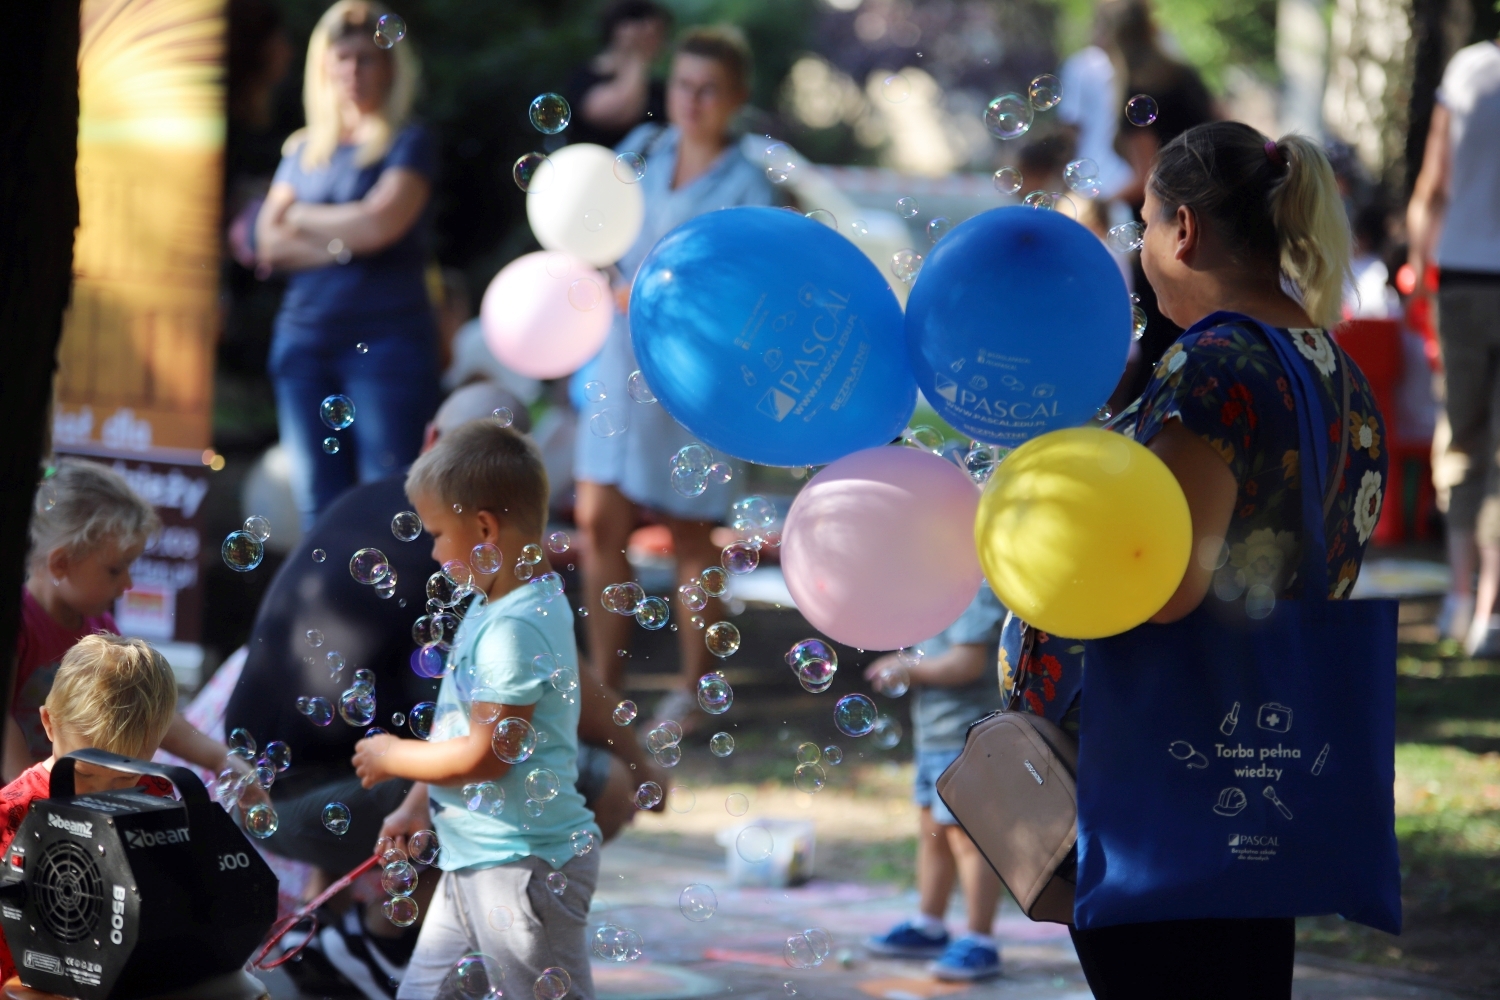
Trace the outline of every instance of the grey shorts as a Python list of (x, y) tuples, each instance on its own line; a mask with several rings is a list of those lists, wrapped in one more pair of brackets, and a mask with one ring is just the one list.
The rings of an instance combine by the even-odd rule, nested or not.
[(440, 995), (439, 989), (453, 964), (468, 952), (478, 951), (497, 959), (504, 973), (502, 992), (505, 997), (531, 1000), (537, 979), (544, 969), (560, 966), (572, 979), (567, 1000), (594, 1000), (587, 935), (588, 914), (599, 873), (600, 851), (596, 850), (568, 862), (561, 870), (569, 881), (561, 895), (548, 890), (545, 879), (554, 870), (542, 858), (530, 857), (495, 867), (444, 872), (426, 914), (417, 943), (397, 993), (398, 1000), (427, 1000)]
[(1448, 455), (1442, 463), (1452, 469), (1448, 519), (1455, 529), (1476, 531), (1480, 543), (1500, 543), (1500, 275), (1492, 282), (1442, 282), (1438, 296), (1438, 327), (1445, 373), (1445, 410), (1451, 433)]

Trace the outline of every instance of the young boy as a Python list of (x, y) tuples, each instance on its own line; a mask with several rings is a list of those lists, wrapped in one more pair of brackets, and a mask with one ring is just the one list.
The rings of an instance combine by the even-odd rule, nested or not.
[[(572, 978), (569, 996), (591, 1000), (593, 993), (584, 927), (598, 872), (600, 831), (576, 786), (578, 695), (565, 681), (548, 683), (555, 667), (578, 668), (571, 610), (565, 597), (549, 598), (544, 584), (520, 581), (510, 569), (527, 545), (539, 545), (547, 511), (548, 479), (534, 443), (497, 421), (484, 419), (453, 429), (415, 463), (407, 476), (407, 494), (433, 540), (433, 558), (441, 565), (454, 560), (491, 565), (472, 553), (485, 543), (500, 550), (499, 572), (473, 574), (489, 603), (469, 612), (458, 631), (441, 686), (429, 742), (380, 735), (358, 743), (353, 762), (365, 788), (394, 776), (417, 782), (401, 807), (387, 818), (380, 834), (402, 840), (430, 825), (439, 836), (441, 879), (397, 995), (402, 1000), (434, 997), (452, 964), (467, 952), (480, 951), (498, 959), (504, 971), (503, 993), (510, 997), (529, 997), (542, 970), (561, 966)], [(521, 719), (535, 729), (534, 749), (525, 760), (506, 764), (491, 747), (498, 725), (523, 729)], [(467, 809), (460, 788), (474, 782), (494, 782), (504, 793), (504, 807), (493, 811)], [(502, 933), (487, 917), (498, 907), (507, 906), (515, 921)]]
[[(911, 958), (934, 958), (930, 971), (941, 980), (968, 981), (996, 976), (1000, 970), (998, 946), (991, 934), (1001, 887), (999, 879), (935, 792), (936, 780), (961, 752), (969, 724), (1001, 707), (997, 665), (998, 644), (1005, 611), (986, 584), (958, 620), (939, 636), (918, 646), (923, 658), (909, 669), (913, 700), (911, 711), (915, 750), (915, 800), (921, 809), (917, 857), (919, 914), (885, 934), (866, 940), (866, 948), (875, 954)], [(966, 902), (967, 934), (951, 940), (943, 920), (956, 877)], [(880, 657), (866, 669), (866, 678), (872, 681), (901, 666), (895, 654)]]
[[(39, 717), (52, 746), (51, 756), (28, 769), (0, 791), (0, 856), (7, 850), (33, 801), (50, 797), (50, 772), (57, 759), (78, 749), (94, 748), (149, 761), (176, 715), (176, 679), (167, 661), (143, 641), (98, 633), (81, 639), (64, 654)], [(74, 775), (75, 794), (113, 790), (139, 785), (152, 794), (172, 795), (171, 783), (157, 776), (140, 776), (76, 761)], [(8, 945), (0, 939), (0, 983), (17, 974)]]

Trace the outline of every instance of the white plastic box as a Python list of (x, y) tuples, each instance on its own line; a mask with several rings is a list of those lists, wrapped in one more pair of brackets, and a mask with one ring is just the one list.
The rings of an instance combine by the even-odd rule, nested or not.
[[(719, 831), (714, 839), (726, 849), (726, 867), (731, 884), (742, 887), (784, 887), (804, 883), (813, 876), (815, 855), (815, 826), (811, 821), (772, 819), (767, 818), (741, 824)], [(737, 845), (740, 835), (748, 827), (761, 827), (772, 836), (771, 854), (763, 860), (747, 861), (739, 852)]]

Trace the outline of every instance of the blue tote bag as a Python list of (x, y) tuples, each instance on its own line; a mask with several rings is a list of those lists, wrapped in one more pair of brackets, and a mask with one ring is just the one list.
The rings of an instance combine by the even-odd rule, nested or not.
[[(1397, 602), (1388, 600), (1329, 600), (1324, 525), (1330, 461), (1325, 420), (1312, 375), (1286, 336), (1258, 323), (1294, 387), (1304, 470), (1301, 599), (1278, 600), (1268, 617), (1250, 620), (1242, 605), (1209, 599), (1186, 618), (1168, 625), (1147, 624), (1115, 637), (1086, 643), (1077, 788), (1080, 848), (1074, 922), (1081, 928), (1175, 919), (1285, 917), (1332, 914), (1399, 934), (1401, 915), (1393, 794)], [(1203, 320), (1189, 332), (1243, 316), (1220, 313)], [(1349, 382), (1345, 376), (1343, 421), (1347, 447)]]

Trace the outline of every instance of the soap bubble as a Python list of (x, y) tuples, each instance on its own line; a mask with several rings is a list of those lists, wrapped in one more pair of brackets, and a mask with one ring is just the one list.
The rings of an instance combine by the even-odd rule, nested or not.
[(501, 905), (491, 908), (487, 916), (487, 921), (490, 927), (497, 931), (508, 931), (513, 926), (514, 920), (513, 912), (506, 906)]
[(1155, 122), (1158, 116), (1158, 106), (1154, 98), (1144, 94), (1139, 94), (1130, 98), (1125, 107), (1125, 117), (1133, 125), (1140, 127), (1148, 126)]
[(400, 541), (409, 542), (416, 540), (423, 531), (423, 525), (418, 514), (412, 511), (403, 511), (394, 516), (391, 523), (391, 529), (394, 536)]
[(707, 604), (708, 596), (701, 585), (696, 583), (690, 583), (679, 586), (678, 590), (680, 602), (691, 611), (701, 611)]
[(493, 782), (481, 782), (465, 784), (460, 792), (466, 806), (470, 811), (480, 812), (497, 817), (503, 810), (506, 799), (504, 788)]
[(345, 430), (353, 423), (355, 415), (355, 409), (353, 401), (347, 396), (339, 394), (334, 394), (325, 398), (320, 405), (320, 416), (324, 424), (334, 430)]
[(659, 724), (648, 731), (645, 742), (649, 751), (655, 754), (660, 752), (670, 746), (677, 745), (681, 741), (680, 726), (675, 732), (663, 724)]
[(644, 590), (634, 581), (620, 584), (613, 584), (605, 587), (601, 597), (601, 602), (606, 610), (623, 615), (634, 615), (645, 598)]
[(322, 448), (326, 454), (337, 454), (340, 450), (340, 443), (338, 438), (332, 436), (324, 437), (322, 444)]
[(268, 519), (259, 515), (252, 515), (245, 520), (242, 526), (243, 530), (248, 533), (258, 541), (264, 542), (270, 537), (271, 527)]
[(276, 740), (267, 744), (264, 753), (264, 759), (277, 773), (285, 772), (291, 766), (292, 758), (292, 750), (285, 741)]
[(258, 747), (257, 743), (247, 729), (237, 727), (230, 732), (226, 744), (232, 752), (239, 751), (248, 751), (249, 757), (253, 757)]
[(749, 806), (749, 798), (742, 793), (734, 792), (726, 796), (725, 805), (726, 810), (731, 816), (740, 817), (747, 813)]
[(559, 531), (550, 533), (547, 540), (547, 546), (550, 551), (555, 554), (563, 554), (569, 551), (571, 543), (570, 537), (567, 532)]
[(381, 879), (382, 888), (388, 895), (397, 896), (410, 895), (416, 888), (419, 876), (416, 868), (408, 860), (397, 860), (385, 866)]
[(597, 929), (594, 936), (592, 949), (595, 955), (609, 961), (620, 962), (635, 961), (642, 957), (642, 941), (639, 933), (632, 929), (606, 923)]
[(838, 227), (836, 218), (829, 210), (821, 209), (814, 209), (806, 213), (806, 217), (836, 231)]
[(1012, 196), (1019, 192), (1024, 182), (1021, 172), (1017, 168), (1010, 166), (1005, 166), (995, 171), (993, 178), (993, 184), (996, 190), (1003, 195)]
[(259, 786), (263, 789), (269, 790), (274, 783), (275, 777), (275, 770), (271, 767), (263, 764), (254, 769), (254, 779)]
[(736, 838), (735, 845), (736, 851), (743, 860), (750, 863), (758, 863), (770, 857), (774, 848), (773, 836), (766, 827), (751, 825), (742, 829)]
[(597, 282), (587, 277), (577, 279), (569, 285), (568, 296), (568, 301), (573, 308), (582, 311), (589, 311), (597, 307), (603, 299), (603, 294)]
[(325, 654), (325, 663), (329, 670), (331, 677), (337, 677), (342, 671), (346, 664), (345, 658), (340, 652), (331, 650)]
[(907, 100), (910, 95), (910, 85), (904, 75), (897, 73), (885, 77), (882, 83), (882, 96), (892, 103), (901, 103)]
[(631, 184), (639, 182), (645, 175), (647, 167), (646, 160), (639, 153), (627, 151), (618, 154), (615, 158), (613, 169), (614, 176), (623, 183)]
[(565, 695), (570, 694), (578, 688), (579, 684), (577, 671), (572, 666), (562, 665), (552, 672), (548, 679), (553, 689)]
[(826, 781), (826, 773), (821, 765), (815, 762), (800, 763), (795, 767), (793, 784), (800, 791), (808, 793), (815, 793), (823, 787)]
[(500, 961), (475, 950), (464, 955), (450, 967), (435, 994), (439, 1000), (498, 1000), (503, 994), (503, 972)]
[(1111, 250), (1123, 254), (1139, 249), (1143, 243), (1145, 226), (1137, 221), (1130, 221), (1110, 228), (1106, 235), (1106, 241)]
[(659, 597), (652, 596), (643, 600), (636, 610), (635, 615), (636, 621), (643, 627), (649, 630), (657, 630), (666, 626), (670, 617), (670, 607), (666, 601)]
[(535, 128), (545, 134), (557, 134), (567, 127), (571, 119), (571, 109), (568, 103), (561, 95), (554, 93), (545, 93), (534, 98), (529, 107), (529, 118)]
[(259, 566), (264, 556), (264, 545), (248, 532), (242, 530), (232, 532), (226, 536), (221, 549), (223, 560), (230, 569), (239, 572), (248, 572)]
[(898, 213), (904, 218), (913, 218), (919, 213), (920, 209), (918, 202), (915, 198), (908, 196), (904, 196), (897, 199), (896, 206)]
[(408, 927), (415, 923), (419, 914), (419, 906), (416, 901), (408, 896), (398, 896), (386, 900), (382, 906), (382, 910), (387, 919), (397, 927)]
[(821, 756), (821, 752), (816, 743), (808, 742), (802, 742), (797, 749), (797, 758), (799, 763), (814, 763), (818, 762)]
[(406, 721), (406, 715), (402, 712), (398, 711), (393, 713), (390, 720), (392, 727), (399, 728), (405, 725)]
[(945, 217), (938, 217), (929, 221), (926, 227), (926, 233), (930, 242), (935, 244), (952, 229), (952, 222)]
[(364, 548), (355, 552), (350, 560), (349, 567), (351, 575), (358, 583), (369, 585), (378, 583), (385, 578), (390, 571), (389, 563), (383, 552), (374, 548)]
[(473, 571), (486, 576), (495, 574), (500, 570), (503, 560), (503, 556), (501, 550), (491, 542), (481, 542), (472, 548), (470, 554), (470, 564)]
[(937, 454), (942, 454), (944, 442), (942, 432), (928, 425), (904, 428), (901, 437), (904, 445)]
[(986, 107), (983, 116), (984, 125), (993, 135), (1003, 140), (1013, 140), (1023, 135), (1031, 128), (1034, 118), (1034, 110), (1029, 100), (1015, 93), (1007, 93), (994, 98)]
[(713, 655), (722, 659), (734, 654), (739, 648), (741, 641), (740, 631), (730, 622), (717, 622), (707, 628), (705, 635), (705, 642), (708, 649)]
[(349, 809), (343, 802), (330, 802), (323, 807), (322, 814), (322, 822), (324, 827), (334, 834), (341, 836), (348, 831), (351, 821), (351, 814)]
[(790, 147), (784, 143), (776, 142), (767, 146), (763, 158), (764, 168), (767, 179), (774, 184), (783, 184), (795, 173), (797, 161)]
[(326, 551), (320, 548), (314, 548), (310, 554), (312, 559), (316, 563), (323, 563), (326, 559)]
[(910, 248), (903, 248), (895, 252), (892, 257), (891, 270), (893, 275), (899, 280), (905, 283), (914, 281), (921, 268), (924, 261), (923, 255)]
[(530, 757), (535, 750), (537, 741), (537, 734), (530, 722), (523, 718), (511, 716), (500, 721), (492, 735), (492, 749), (498, 758), (509, 764), (520, 764)]
[(704, 569), (699, 575), (700, 584), (706, 593), (712, 597), (724, 597), (728, 590), (728, 572), (721, 567), (711, 566)]
[(534, 566), (540, 563), (543, 558), (541, 547), (534, 543), (530, 543), (522, 547), (520, 560), (525, 564)]
[(709, 885), (695, 883), (687, 886), (679, 895), (679, 910), (686, 919), (693, 922), (703, 922), (709, 920), (715, 913), (717, 906), (716, 895)]
[(456, 590), (470, 586), (473, 581), (473, 574), (469, 565), (460, 560), (455, 559), (445, 562), (440, 569), (443, 577), (449, 581)]
[(1050, 74), (1043, 74), (1033, 79), (1028, 88), (1028, 96), (1032, 107), (1037, 111), (1044, 111), (1052, 109), (1061, 101), (1063, 94), (1061, 81), (1055, 76)]
[(854, 219), (849, 224), (849, 230), (857, 236), (867, 236), (869, 231), (867, 222), (862, 219)]
[(1139, 304), (1138, 296), (1131, 295), (1132, 305), (1132, 341), (1139, 341), (1143, 336), (1147, 326), (1148, 319), (1144, 310)]
[(307, 716), (316, 726), (326, 726), (330, 724), (333, 717), (333, 711), (329, 702), (324, 698), (317, 696), (311, 697), (298, 697), (297, 702), (297, 708), (300, 714)]
[(375, 42), (379, 48), (388, 49), (404, 39), (407, 33), (407, 25), (402, 17), (393, 13), (388, 13), (380, 16), (377, 20), (375, 32)]
[(874, 678), (872, 685), (877, 692), (889, 698), (898, 698), (902, 696), (909, 690), (911, 682), (909, 672), (907, 668), (898, 663), (885, 668)]
[(898, 720), (890, 716), (880, 715), (870, 732), (873, 744), (880, 750), (889, 750), (894, 748), (900, 741), (902, 734), (902, 727)]
[(696, 803), (696, 795), (690, 788), (680, 785), (670, 787), (668, 806), (673, 811), (679, 813), (686, 813), (691, 811)]
[(257, 839), (263, 840), (272, 836), (278, 828), (279, 820), (276, 811), (269, 803), (257, 803), (245, 812), (244, 819), (245, 828), (248, 833)]
[(771, 526), (777, 520), (778, 514), (775, 505), (764, 497), (756, 495), (742, 497), (731, 506), (730, 525), (737, 530), (746, 532)]
[(583, 856), (591, 852), (597, 844), (597, 837), (592, 831), (581, 829), (573, 832), (570, 836), (570, 846), (575, 856)]
[(367, 693), (372, 693), (375, 687), (376, 679), (374, 672), (366, 667), (355, 671), (352, 683), (352, 687), (363, 691)]
[(709, 739), (709, 747), (712, 754), (721, 758), (731, 755), (735, 747), (735, 742), (732, 736), (726, 732), (717, 732)]
[(635, 402), (647, 404), (657, 402), (657, 398), (654, 394), (641, 371), (635, 370), (627, 377), (627, 393)]
[(368, 691), (360, 687), (351, 687), (340, 694), (339, 713), (347, 724), (362, 728), (367, 727), (373, 722), (376, 712), (376, 698)]
[(620, 702), (613, 711), (612, 717), (615, 724), (623, 727), (631, 724), (637, 716), (638, 710), (635, 703), (627, 699)]
[(728, 572), (735, 575), (743, 575), (751, 572), (759, 565), (759, 553), (755, 546), (745, 541), (736, 541), (724, 547), (721, 553), (721, 563)]
[(863, 694), (851, 694), (840, 698), (836, 704), (834, 712), (835, 726), (844, 734), (853, 737), (861, 737), (870, 733), (876, 724), (878, 712), (872, 700)]
[(823, 748), (822, 756), (823, 761), (831, 765), (837, 765), (841, 763), (843, 758), (843, 753), (840, 747), (836, 745), (830, 745)]
[(662, 801), (663, 792), (659, 784), (653, 781), (647, 781), (640, 785), (636, 791), (634, 797), (635, 803), (639, 809), (646, 810), (652, 809)]
[(1034, 209), (1051, 211), (1055, 206), (1055, 198), (1052, 193), (1040, 190), (1036, 190), (1028, 193), (1022, 200), (1023, 206)]
[(409, 713), (408, 722), (410, 729), (414, 735), (423, 740), (429, 739), (434, 718), (435, 710), (435, 703), (428, 701), (424, 701), (414, 705)]
[(702, 675), (699, 679), (697, 689), (697, 699), (700, 706), (706, 713), (713, 715), (726, 713), (733, 703), (733, 691), (728, 681), (721, 672), (715, 671)]
[(558, 967), (551, 967), (544, 970), (537, 978), (534, 984), (534, 993), (537, 1000), (563, 1000), (571, 987), (571, 978), (565, 969)]
[(1096, 162), (1086, 157), (1069, 162), (1064, 169), (1065, 185), (1072, 191), (1088, 198), (1097, 198), (1102, 193), (1098, 177), (1099, 168)]
[(437, 836), (433, 830), (419, 830), (408, 839), (408, 851), (412, 860), (424, 866), (431, 866), (436, 862), (440, 850)]
[(528, 152), (519, 157), (513, 164), (512, 173), (513, 179), (519, 188), (524, 192), (528, 191), (542, 165), (548, 162), (546, 155), (539, 152)]
[(669, 480), (675, 492), (688, 498), (700, 496), (706, 491), (708, 483), (707, 472), (698, 472), (692, 469), (680, 466), (672, 468), (669, 474)]
[(557, 774), (548, 768), (535, 768), (526, 775), (524, 784), (528, 796), (535, 801), (545, 803), (554, 799), (560, 793), (561, 785)]

